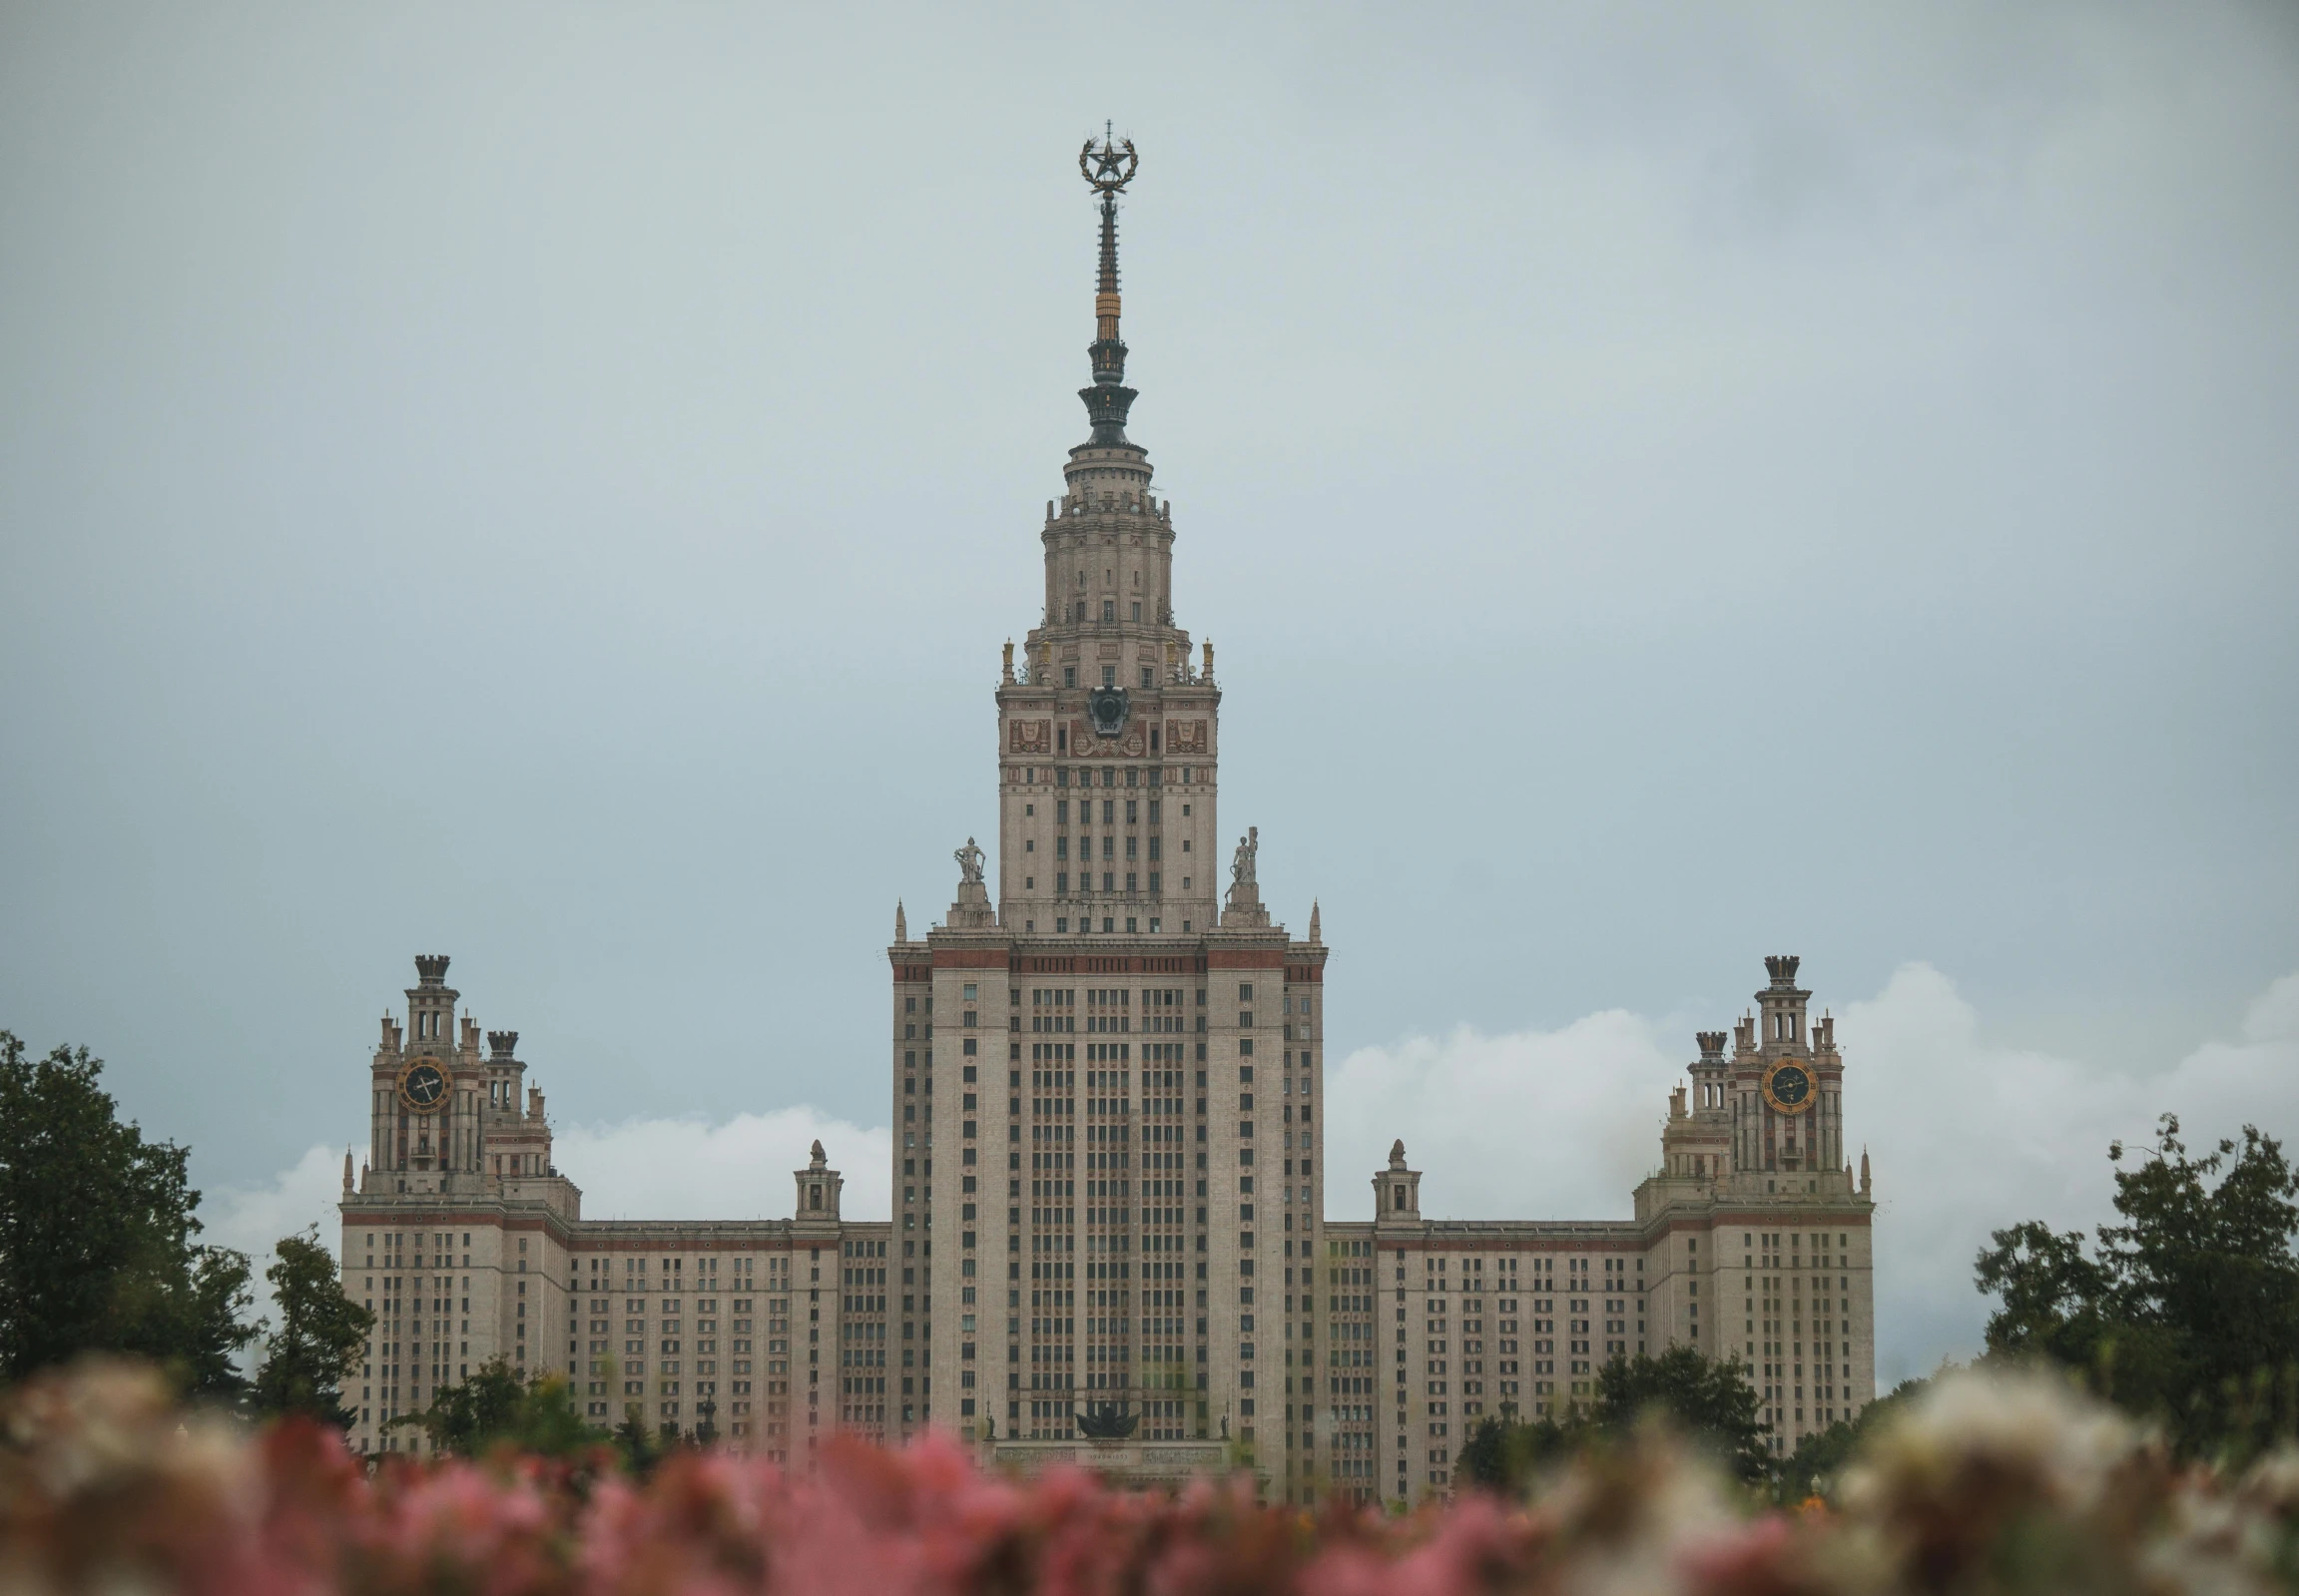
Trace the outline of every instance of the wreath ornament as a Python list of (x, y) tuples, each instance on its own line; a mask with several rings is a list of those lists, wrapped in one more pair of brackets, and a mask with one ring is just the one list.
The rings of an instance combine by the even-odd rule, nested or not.
[(1079, 164), (1081, 174), (1096, 193), (1105, 195), (1123, 191), (1132, 180), (1138, 168), (1138, 157), (1132, 140), (1115, 140), (1105, 127), (1105, 137), (1099, 147), (1089, 138), (1081, 149)]

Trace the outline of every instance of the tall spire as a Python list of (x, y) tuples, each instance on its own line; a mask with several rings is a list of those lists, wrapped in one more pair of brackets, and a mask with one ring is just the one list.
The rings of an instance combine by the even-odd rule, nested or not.
[(1138, 158), (1131, 140), (1117, 140), (1106, 122), (1104, 139), (1098, 147), (1089, 137), (1079, 156), (1080, 173), (1100, 198), (1100, 253), (1096, 299), (1096, 339), (1089, 347), (1093, 384), (1079, 391), (1092, 423), (1091, 444), (1108, 446), (1127, 443), (1124, 427), (1136, 391), (1124, 386), (1125, 345), (1120, 336), (1120, 301), (1117, 258), (1116, 195), (1127, 187), (1138, 169)]

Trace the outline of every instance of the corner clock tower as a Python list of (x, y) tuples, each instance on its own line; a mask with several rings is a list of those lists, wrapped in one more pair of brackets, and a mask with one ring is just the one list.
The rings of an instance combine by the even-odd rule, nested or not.
[(439, 1192), (452, 1188), (452, 1176), (477, 1172), (482, 1148), (481, 1111), (489, 1088), (475, 1020), (457, 1014), (458, 992), (445, 986), (446, 955), (417, 956), (418, 986), (406, 989), (407, 1015), (404, 1030), (394, 1017), (384, 1016), (381, 1039), (371, 1062), (371, 1139), (367, 1162), (370, 1178), (382, 1181), (387, 1192)]
[[(1807, 1013), (1812, 993), (1796, 985), (1800, 959), (1794, 955), (1767, 956), (1768, 987), (1756, 994), (1757, 1010), (1738, 1023), (1732, 1072), (1735, 1083), (1735, 1164), (1745, 1188), (1752, 1193), (1761, 1179), (1769, 1196), (1826, 1178), (1836, 1182), (1848, 1165), (1843, 1115), (1843, 1066), (1829, 1017), (1813, 1021)], [(1783, 1188), (1782, 1177), (1799, 1177)]]

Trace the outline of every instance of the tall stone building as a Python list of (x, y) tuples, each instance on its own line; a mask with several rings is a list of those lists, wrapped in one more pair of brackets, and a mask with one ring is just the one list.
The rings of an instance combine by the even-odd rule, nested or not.
[(916, 940), (897, 907), (890, 967), (891, 1221), (848, 1222), (822, 1148), (796, 1177), (793, 1220), (706, 1225), (584, 1221), (576, 1188), (553, 1167), (542, 1093), (526, 1085), (515, 1032), (480, 1033), (429, 956), (371, 1062), (371, 1140), (363, 1175), (344, 1174), (344, 1271), (353, 1295), (382, 1316), (358, 1382), (356, 1444), (375, 1450), (410, 1444), (390, 1423), (492, 1356), (566, 1377), (594, 1422), (642, 1421), (803, 1462), (834, 1428), (892, 1442), (935, 1424), (1022, 1468), (1064, 1459), (1090, 1443), (1141, 1478), (1244, 1465), (1286, 1500), (1415, 1498), (1445, 1489), (1466, 1429), (1485, 1414), (1554, 1415), (1589, 1397), (1602, 1361), (1682, 1344), (1746, 1364), (1780, 1451), (1874, 1398), (1869, 1181), (1848, 1165), (1841, 1055), (1785, 956), (1733, 1034), (1703, 1032), (1628, 1220), (1576, 1223), (1425, 1219), (1419, 1173), (1395, 1145), (1359, 1219), (1326, 1218), (1326, 948), (1316, 907), (1296, 940), (1260, 900), (1254, 827), (1232, 841), (1218, 822), (1220, 698), (1210, 644), (1195, 652), (1173, 606), (1173, 507), (1154, 493), (1148, 453), (1128, 436), (1115, 221), (1135, 158), (1122, 140), (1080, 156), (1099, 198), (1100, 252), (1086, 441), (1073, 448), (1042, 527), (1043, 615), (997, 684), (997, 900), (982, 849), (967, 839), (947, 914)]

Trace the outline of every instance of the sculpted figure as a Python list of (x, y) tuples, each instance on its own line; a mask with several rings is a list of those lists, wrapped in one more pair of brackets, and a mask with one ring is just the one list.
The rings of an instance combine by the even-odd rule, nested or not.
[(1257, 885), (1258, 827), (1249, 827), (1248, 835), (1240, 838), (1233, 862), (1233, 879), (1241, 886)]
[(984, 854), (970, 835), (965, 845), (954, 852), (953, 856), (960, 866), (962, 883), (970, 884), (982, 884), (984, 879), (983, 870)]

